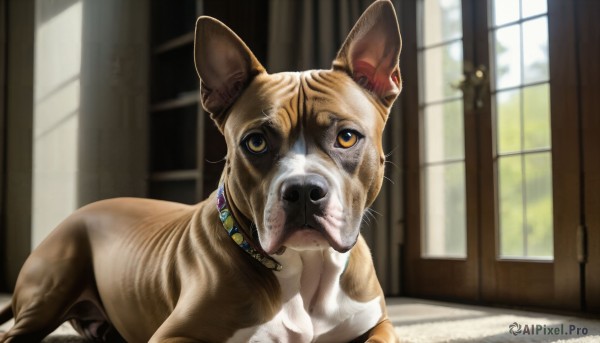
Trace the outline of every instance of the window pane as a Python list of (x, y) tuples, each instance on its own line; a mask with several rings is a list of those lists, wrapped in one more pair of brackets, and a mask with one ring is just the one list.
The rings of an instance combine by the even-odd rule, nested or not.
[(553, 257), (553, 221), (551, 159), (551, 153), (540, 153), (525, 156), (526, 206), (527, 223), (526, 227), (527, 239), (527, 257)]
[(499, 89), (517, 86), (521, 83), (521, 55), (520, 32), (520, 25), (512, 25), (495, 31), (495, 42), (496, 88)]
[(427, 106), (424, 111), (425, 160), (427, 162), (437, 162), (460, 159), (464, 159), (464, 138), (463, 115), (463, 104), (462, 100), (457, 100), (446, 103)]
[(462, 13), (460, 0), (423, 0), (424, 24), (423, 28), (424, 34), (423, 46), (429, 46), (433, 44), (437, 44), (462, 37)]
[(522, 17), (525, 18), (533, 16), (542, 14), (547, 12), (547, 0), (522, 0), (521, 7), (522, 5)]
[(543, 17), (538, 19), (527, 21), (523, 24), (523, 59), (524, 69), (523, 71), (524, 83), (531, 83), (549, 80), (548, 49), (548, 40), (547, 17)]
[[(506, 258), (553, 258), (552, 167), (550, 100), (549, 96), (548, 29), (547, 6), (546, 0), (525, 0), (517, 1), (493, 0), (493, 8), (497, 11), (493, 16), (497, 24), (507, 24), (501, 28), (490, 30), (493, 37), (493, 53), (495, 65), (493, 101), (495, 106), (496, 162), (499, 237), (500, 241), (500, 256)], [(510, 24), (518, 19), (522, 19), (520, 23)], [(542, 15), (535, 19), (526, 19)]]
[(525, 255), (525, 248), (523, 230), (524, 219), (523, 216), (523, 206), (522, 157), (519, 155), (516, 156), (504, 157), (499, 158), (498, 163), (499, 205), (500, 243), (500, 253), (501, 257), (519, 257)]
[(540, 153), (500, 157), (498, 163), (499, 201), (500, 247), (500, 256), (506, 258), (553, 258), (553, 218), (551, 152)]
[(423, 83), (424, 93), (424, 102), (429, 103), (433, 101), (439, 101), (449, 98), (461, 96), (461, 92), (451, 87), (451, 85), (461, 79), (462, 75), (462, 40), (454, 43), (434, 48), (426, 49), (422, 52), (424, 64), (424, 74), (425, 78)]
[(428, 166), (424, 168), (425, 178), (425, 210), (424, 255), (430, 257), (466, 257), (466, 213), (464, 163), (459, 162), (444, 165)]
[(519, 151), (522, 149), (521, 140), (522, 131), (521, 130), (521, 115), (520, 111), (521, 107), (521, 92), (518, 90), (504, 91), (500, 92), (495, 96), (497, 117), (497, 150), (499, 154)]
[(550, 127), (550, 113), (549, 84), (546, 83), (541, 85), (526, 87), (523, 89), (524, 129), (524, 149), (528, 150), (533, 149), (550, 148), (551, 144)]
[(519, 0), (494, 0), (493, 8), (494, 12), (493, 18), (494, 20), (494, 25), (497, 26), (519, 20)]

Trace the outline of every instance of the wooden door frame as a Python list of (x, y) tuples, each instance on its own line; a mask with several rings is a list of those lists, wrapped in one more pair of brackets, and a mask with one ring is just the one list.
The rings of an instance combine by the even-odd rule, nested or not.
[(554, 280), (555, 306), (562, 309), (581, 310), (581, 269), (577, 257), (577, 231), (582, 219), (581, 212), (582, 182), (581, 178), (580, 137), (580, 128), (577, 79), (577, 68), (574, 18), (574, 2), (570, 0), (548, 0), (549, 45), (550, 61), (550, 79), (552, 83), (550, 87), (552, 127), (554, 207), (561, 210), (554, 212)]
[(583, 198), (582, 203), (584, 210), (582, 221), (586, 223), (587, 231), (587, 263), (584, 267), (585, 275), (582, 281), (585, 288), (581, 291), (585, 294), (584, 305), (588, 311), (600, 313), (600, 250), (600, 133), (600, 96), (600, 65), (597, 60), (600, 56), (600, 46), (598, 42), (600, 35), (600, 24), (596, 15), (600, 12), (600, 1), (577, 0), (575, 5), (574, 22), (578, 25), (575, 29), (578, 36), (576, 41), (578, 54), (576, 63), (579, 63), (579, 83), (582, 145), (583, 151)]

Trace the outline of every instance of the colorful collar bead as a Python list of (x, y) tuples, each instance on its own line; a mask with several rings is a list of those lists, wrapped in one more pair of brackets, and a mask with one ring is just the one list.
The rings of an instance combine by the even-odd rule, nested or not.
[(223, 185), (222, 182), (219, 186), (217, 193), (217, 207), (220, 219), (230, 238), (241, 248), (251, 256), (260, 262), (269, 269), (277, 271), (281, 270), (282, 266), (273, 259), (259, 252), (250, 245), (246, 240), (244, 236), (240, 231), (236, 222), (228, 206)]

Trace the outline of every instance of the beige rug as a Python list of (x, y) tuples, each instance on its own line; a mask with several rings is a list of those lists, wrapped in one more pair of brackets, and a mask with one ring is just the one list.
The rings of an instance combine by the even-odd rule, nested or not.
[[(402, 342), (410, 343), (473, 342), (520, 342), (556, 342), (583, 343), (600, 342), (600, 320), (567, 316), (563, 316), (532, 312), (464, 305), (407, 298), (389, 298), (388, 303), (388, 311)], [(43, 343), (81, 343), (86, 341), (77, 336), (69, 324), (63, 324), (52, 335), (45, 339)], [(0, 295), (0, 306), (8, 302), (9, 297)], [(12, 323), (10, 322), (0, 326), (0, 331), (8, 329)]]
[(388, 300), (388, 311), (402, 342), (418, 343), (453, 342), (560, 342), (578, 343), (600, 342), (600, 320), (589, 319), (532, 312), (464, 305), (407, 298), (393, 298)]

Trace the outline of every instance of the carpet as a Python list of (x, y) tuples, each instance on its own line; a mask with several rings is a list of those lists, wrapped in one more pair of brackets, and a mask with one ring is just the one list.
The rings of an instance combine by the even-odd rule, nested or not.
[(389, 315), (400, 337), (402, 342), (412, 343), (473, 342), (505, 343), (520, 342), (558, 342), (583, 343), (600, 342), (600, 320), (594, 319), (515, 310), (466, 305), (409, 298), (391, 298), (387, 300)]
[[(449, 303), (409, 298), (389, 298), (387, 302), (389, 315), (403, 343), (437, 343), (450, 342), (454, 343), (473, 342), (498, 343), (552, 342), (585, 343), (600, 342), (600, 320), (591, 318), (559, 315)], [(43, 343), (82, 343), (86, 341), (79, 337), (69, 324), (64, 324), (43, 341)], [(9, 297), (0, 295), (0, 307), (9, 301)], [(0, 331), (6, 330), (12, 323), (10, 322), (0, 326)]]

